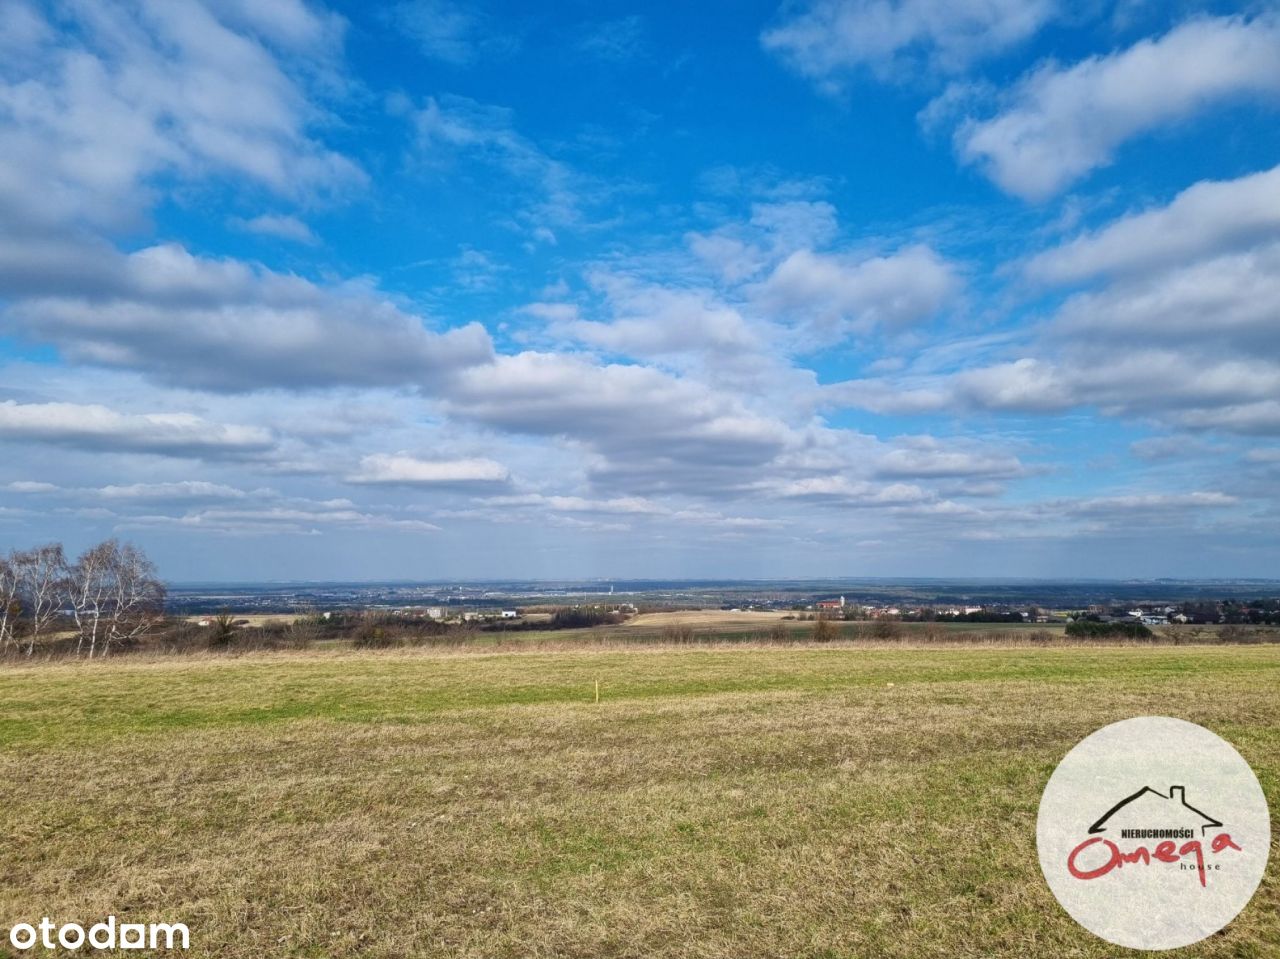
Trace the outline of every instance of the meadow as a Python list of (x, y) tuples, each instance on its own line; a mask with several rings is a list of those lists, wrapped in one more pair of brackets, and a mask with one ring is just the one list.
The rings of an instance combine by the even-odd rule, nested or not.
[[(1057, 761), (1084, 735), (1112, 721), (1148, 713), (1200, 722), (1231, 741), (1255, 769), (1274, 810), (1280, 794), (1280, 646), (873, 647), (740, 645), (488, 652), (429, 649), (145, 657), (0, 668), (0, 928), (48, 917), (87, 925), (106, 915), (190, 925), (193, 956), (208, 957), (763, 957), (1099, 957), (1125, 954), (1080, 929), (1059, 907), (1040, 878), (1034, 838), (1038, 798)], [(1176, 956), (1261, 958), (1280, 955), (1280, 860), (1273, 845), (1271, 868), (1249, 908), (1220, 934)]]

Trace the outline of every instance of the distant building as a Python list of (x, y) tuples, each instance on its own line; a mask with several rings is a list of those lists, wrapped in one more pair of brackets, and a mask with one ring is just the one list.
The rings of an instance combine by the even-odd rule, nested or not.
[(428, 618), (438, 620), (443, 618), (445, 612), (443, 607), (436, 606), (434, 607), (428, 607), (425, 611)]
[(514, 610), (501, 610), (501, 618), (506, 619), (513, 619), (518, 617), (518, 611)]

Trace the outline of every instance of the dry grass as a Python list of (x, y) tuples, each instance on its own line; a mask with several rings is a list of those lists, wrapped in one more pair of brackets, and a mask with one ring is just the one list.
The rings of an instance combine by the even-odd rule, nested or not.
[(756, 627), (765, 629), (789, 615), (793, 617), (797, 614), (780, 611), (683, 610), (639, 614), (629, 619), (623, 624), (623, 628), (662, 628), (674, 626), (689, 626), (702, 629), (726, 626)]
[[(1274, 806), (1280, 789), (1280, 647), (1115, 649), (702, 649), (463, 655), (414, 652), (305, 654), (49, 665), (0, 671), (0, 824), (4, 825), (0, 926), (41, 917), (88, 923), (109, 913), (139, 921), (186, 921), (193, 931), (193, 956), (240, 957), (876, 957), (1109, 956), (1121, 953), (1082, 931), (1061, 911), (1040, 879), (1034, 845), (1036, 801), (1054, 765), (1077, 740), (1107, 722), (1144, 713), (1175, 715), (1205, 724), (1231, 740), (1256, 769)], [(1272, 872), (1245, 915), (1187, 957), (1268, 957), (1280, 954), (1280, 887)], [(602, 704), (591, 703), (594, 681), (602, 681)]]
[[(268, 614), (246, 613), (229, 613), (230, 617), (237, 622), (243, 621), (251, 626), (260, 626), (282, 624), (288, 625), (296, 622), (300, 617), (296, 614)], [(218, 614), (204, 614), (184, 617), (188, 623), (197, 623), (202, 621), (215, 619)]]

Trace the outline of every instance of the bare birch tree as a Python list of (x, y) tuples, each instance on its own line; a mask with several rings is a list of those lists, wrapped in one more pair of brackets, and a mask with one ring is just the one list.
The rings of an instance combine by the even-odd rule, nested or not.
[(156, 567), (139, 548), (131, 544), (119, 545), (110, 540), (113, 547), (113, 571), (111, 581), (111, 605), (103, 656), (108, 653), (113, 643), (119, 645), (132, 643), (141, 637), (162, 618), (166, 594), (165, 586), (158, 577)]
[(16, 645), (16, 627), (21, 608), (18, 591), (18, 581), (15, 567), (10, 560), (0, 556), (0, 650), (8, 649), (12, 645)]
[(9, 562), (15, 568), (19, 595), (23, 601), (29, 624), (26, 654), (31, 657), (41, 637), (58, 614), (64, 595), (66, 579), (66, 563), (62, 544), (49, 544), (13, 554)]
[(109, 620), (115, 599), (115, 581), (119, 560), (120, 548), (118, 542), (112, 539), (86, 550), (70, 568), (67, 580), (67, 593), (77, 631), (77, 656), (87, 649), (89, 658), (93, 658), (97, 650), (99, 639), (104, 637), (104, 618)]

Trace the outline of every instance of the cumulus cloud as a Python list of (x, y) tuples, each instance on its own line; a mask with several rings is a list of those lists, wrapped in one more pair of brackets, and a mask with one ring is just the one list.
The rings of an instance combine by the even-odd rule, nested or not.
[(933, 494), (915, 484), (900, 483), (878, 484), (863, 480), (857, 480), (841, 475), (806, 478), (769, 484), (763, 488), (774, 496), (786, 499), (804, 500), (831, 505), (860, 508), (900, 506), (920, 503), (933, 499)]
[(463, 488), (505, 486), (510, 482), (510, 472), (500, 463), (486, 458), (473, 458), (438, 460), (421, 459), (405, 453), (393, 454), (374, 454), (362, 458), (359, 470), (347, 477), (347, 482), (364, 485), (404, 486), (426, 488)]
[(614, 514), (619, 515), (667, 515), (671, 509), (646, 498), (633, 496), (606, 498), (591, 498), (574, 495), (550, 495), (538, 493), (523, 493), (511, 495), (494, 496), (486, 499), (487, 504), (500, 507), (534, 507), (558, 512)]
[(90, 451), (148, 453), (184, 457), (232, 458), (264, 453), (274, 447), (275, 441), (270, 432), (260, 427), (217, 424), (187, 413), (125, 414), (103, 406), (62, 403), (23, 404), (12, 401), (0, 401), (0, 439), (56, 444)]
[(949, 444), (931, 437), (915, 438), (904, 448), (891, 450), (878, 460), (875, 469), (876, 475), (885, 478), (919, 478), (942, 479), (975, 478), (1011, 478), (1025, 475), (1026, 469), (1016, 456), (1005, 453), (964, 449), (960, 443)]
[(121, 530), (138, 529), (174, 529), (186, 534), (205, 533), (223, 535), (275, 535), (286, 534), (319, 535), (332, 530), (426, 533), (440, 532), (440, 527), (427, 521), (362, 510), (344, 501), (332, 503), (303, 501), (295, 504), (232, 509), (221, 507), (193, 510), (180, 515), (162, 514), (142, 514), (121, 519), (116, 528)]
[(430, 385), (447, 369), (490, 361), (492, 342), (479, 323), (438, 333), (362, 284), (323, 287), (304, 279), (233, 260), (200, 258), (173, 244), (149, 247), (125, 256), (101, 247), (90, 248), (78, 288), (62, 291), (57, 280), (65, 267), (58, 259), (44, 262), (44, 275), (22, 275), (14, 265), (5, 270), (4, 245), (0, 243), (0, 284), (7, 271), (25, 286), (25, 295), (0, 316), (0, 323), (12, 330), (55, 345), (71, 360), (139, 371), (168, 383), (227, 391), (275, 387), (304, 388), (338, 385)]
[(1280, 242), (1254, 249), (1221, 256), (1152, 276), (1111, 284), (1101, 291), (1077, 294), (1066, 301), (1058, 316), (1058, 328), (1064, 333), (1101, 335), (1113, 343), (1142, 344), (1149, 346), (1158, 341), (1162, 346), (1193, 340), (1212, 344), (1212, 352), (1237, 351), (1248, 354), (1250, 346), (1270, 351), (1280, 346)]
[(1127, 350), (1120, 345), (1103, 342), (1087, 348), (1076, 346), (1059, 362), (1029, 357), (900, 384), (890, 379), (849, 381), (829, 387), (828, 398), (837, 405), (848, 404), (886, 414), (987, 411), (1020, 414), (1051, 414), (1092, 407), (1108, 416), (1151, 417), (1177, 427), (1253, 435), (1272, 435), (1280, 430), (1280, 363), (1269, 359), (1205, 358), (1184, 351), (1154, 348)]
[(1147, 493), (1051, 501), (1043, 505), (1042, 509), (1078, 516), (1113, 516), (1131, 517), (1137, 514), (1164, 513), (1192, 509), (1215, 509), (1236, 506), (1239, 502), (1239, 498), (1217, 491), (1196, 491), (1188, 493)]
[[(251, 494), (243, 490), (223, 484), (194, 480), (172, 482), (154, 483), (137, 483), (125, 485), (108, 485), (93, 491), (99, 497), (107, 501), (126, 503), (175, 503), (232, 501), (248, 499)], [(268, 495), (270, 491), (257, 490), (253, 495), (258, 496)]]
[(1035, 202), (1047, 199), (1096, 168), (1110, 164), (1117, 148), (1133, 137), (1236, 98), (1280, 94), (1280, 22), (1270, 15), (1252, 19), (1241, 17), (1199, 18), (1182, 24), (1162, 37), (1142, 40), (1127, 49), (1108, 55), (1091, 57), (1069, 67), (1050, 62), (1028, 74), (1009, 94), (1002, 110), (990, 119), (968, 121), (956, 133), (957, 150), (965, 162), (977, 164), (1005, 191)]
[(877, 327), (889, 330), (901, 329), (934, 317), (957, 297), (963, 285), (955, 266), (927, 246), (913, 245), (886, 256), (859, 257), (817, 253), (801, 249), (784, 259), (758, 289), (759, 300), (768, 310), (809, 326), (828, 338), (839, 338), (850, 332), (867, 332)]
[(1230, 181), (1202, 181), (1183, 190), (1169, 204), (1122, 217), (1095, 232), (1087, 233), (1031, 258), (1025, 268), (1028, 278), (1048, 283), (1070, 283), (1101, 276), (1119, 276), (1152, 271), (1254, 245), (1263, 240), (1280, 240), (1280, 166)]
[(75, 27), (55, 33), (45, 23), (36, 28), (42, 42), (0, 64), (0, 211), (10, 229), (32, 230), (72, 222), (118, 224), (136, 219), (154, 178), (165, 175), (193, 178), (210, 174), (242, 177), (285, 196), (298, 197), (307, 191), (339, 189), (364, 182), (364, 174), (352, 160), (324, 146), (310, 130), (321, 114), (309, 102), (302, 73), (287, 67), (287, 56), (296, 56), (311, 64), (337, 56), (341, 34), (337, 21), (295, 3), (273, 5), (268, 13), (238, 2), (202, 4), (195, 1), (139, 2), (70, 5), (59, 10)]
[(750, 470), (762, 467), (797, 440), (793, 432), (783, 421), (753, 411), (737, 396), (648, 367), (619, 364), (599, 365), (578, 356), (529, 352), (498, 358), (491, 368), (463, 370), (452, 380), (444, 405), (455, 417), (516, 433), (566, 439), (597, 458), (589, 473), (599, 484), (622, 484), (634, 491), (689, 490), (706, 495), (750, 483)]
[(1004, 51), (1029, 39), (1057, 14), (1057, 0), (810, 0), (776, 26), (764, 31), (761, 44), (802, 74), (834, 89), (847, 74), (864, 67), (882, 76), (898, 74), (922, 63), (942, 72), (960, 71), (976, 60)]
[(759, 334), (752, 329), (738, 310), (720, 301), (708, 291), (688, 290), (633, 282), (627, 278), (598, 274), (594, 278), (594, 286), (605, 291), (615, 318), (606, 323), (566, 317), (555, 323), (553, 329), (580, 341), (614, 352), (637, 357), (657, 357), (687, 352), (754, 352), (765, 346)]
[(31, 495), (44, 495), (58, 492), (61, 488), (54, 484), (37, 481), (15, 481), (6, 484), (3, 488), (9, 492)]

